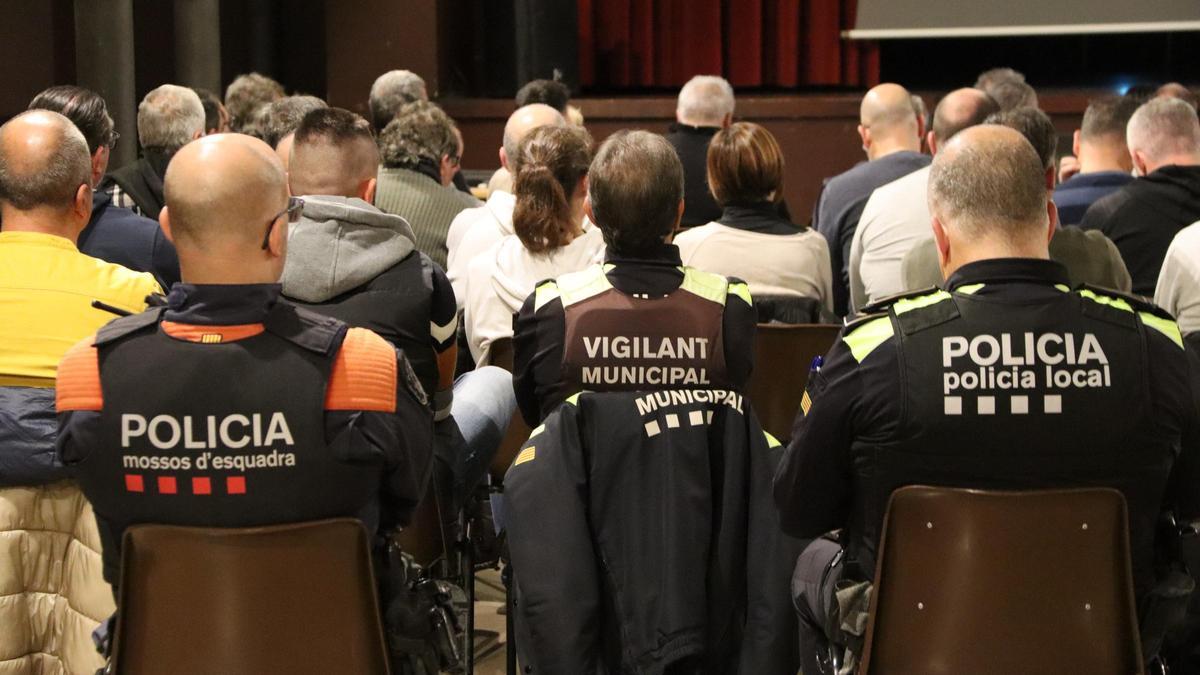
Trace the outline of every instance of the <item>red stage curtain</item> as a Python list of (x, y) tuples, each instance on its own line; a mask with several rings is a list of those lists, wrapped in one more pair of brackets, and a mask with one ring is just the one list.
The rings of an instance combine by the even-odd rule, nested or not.
[(721, 73), (736, 87), (794, 87), (802, 85), (870, 86), (879, 82), (878, 48), (874, 44), (842, 40), (840, 33), (853, 25), (855, 0), (578, 0), (581, 86), (602, 88), (677, 87), (696, 74)]

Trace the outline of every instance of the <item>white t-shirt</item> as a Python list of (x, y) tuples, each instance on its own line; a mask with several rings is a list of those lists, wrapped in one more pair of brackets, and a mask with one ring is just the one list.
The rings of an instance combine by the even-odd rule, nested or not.
[(827, 241), (821, 234), (811, 229), (793, 234), (774, 234), (745, 230), (714, 222), (682, 232), (672, 242), (678, 246), (683, 264), (704, 271), (728, 277), (736, 277), (748, 283), (752, 296), (800, 296), (819, 300), (826, 311), (833, 312), (831, 264)]
[(1185, 335), (1200, 330), (1200, 221), (1178, 231), (1168, 249), (1157, 282), (1154, 297), (1155, 303), (1175, 316), (1181, 332)]

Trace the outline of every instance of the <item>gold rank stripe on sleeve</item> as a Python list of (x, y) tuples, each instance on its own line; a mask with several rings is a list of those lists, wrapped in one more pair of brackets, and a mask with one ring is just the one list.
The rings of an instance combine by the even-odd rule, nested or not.
[(803, 394), (801, 402), (801, 408), (803, 415), (807, 416), (812, 405), (812, 400), (807, 390)]
[(521, 451), (517, 456), (512, 465), (515, 466), (534, 460), (536, 455), (536, 450), (534, 446), (529, 446)]

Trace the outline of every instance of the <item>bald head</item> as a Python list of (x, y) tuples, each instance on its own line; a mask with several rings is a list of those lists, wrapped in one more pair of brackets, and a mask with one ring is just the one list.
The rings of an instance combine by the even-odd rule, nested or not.
[(1021, 133), (1011, 128), (994, 125), (981, 125), (963, 131), (944, 146), (934, 159), (929, 180), (928, 199), (931, 213), (949, 233), (950, 238), (977, 245), (989, 243), (1007, 251), (1035, 249), (1047, 243), (1048, 210), (1043, 165), (1035, 149)]
[(519, 154), (519, 146), (522, 139), (532, 130), (544, 126), (566, 126), (566, 120), (560, 112), (545, 104), (537, 103), (524, 106), (518, 109), (509, 117), (504, 129), (501, 161), (509, 171), (515, 173), (517, 168), (515, 163)]
[(940, 101), (935, 109), (932, 132), (935, 145), (939, 146), (944, 144), (964, 129), (981, 124), (990, 115), (999, 111), (999, 106), (989, 95), (980, 89), (970, 88), (962, 88), (949, 93)]
[(211, 252), (228, 257), (255, 252), (259, 247), (270, 219), (286, 207), (288, 197), (285, 173), (280, 161), (271, 148), (259, 139), (239, 134), (219, 134), (204, 137), (187, 145), (176, 154), (165, 173), (164, 190), (169, 229), (182, 259), (186, 253)]
[(917, 151), (920, 146), (919, 128), (911, 97), (905, 87), (892, 83), (884, 83), (869, 90), (863, 99), (860, 108), (860, 133), (869, 158), (874, 159), (899, 150)]
[(292, 195), (318, 195), (366, 198), (365, 188), (376, 177), (379, 161), (379, 153), (367, 120), (350, 111), (338, 108), (329, 108), (310, 112), (301, 122), (295, 134), (289, 170), (289, 179)]
[(75, 208), (81, 186), (90, 186), (91, 159), (86, 140), (78, 129), (65, 116), (46, 110), (34, 110), (19, 115), (0, 127), (0, 200), (5, 210), (31, 211), (38, 210), (65, 211)]

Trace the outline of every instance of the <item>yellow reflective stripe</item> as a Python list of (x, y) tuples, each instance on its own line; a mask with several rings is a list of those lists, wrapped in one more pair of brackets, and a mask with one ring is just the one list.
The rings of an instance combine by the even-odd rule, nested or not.
[(1089, 299), (1099, 304), (1113, 307), (1127, 312), (1134, 313), (1133, 308), (1124, 299), (1098, 295), (1092, 291), (1087, 289), (1081, 289), (1079, 292), (1081, 296)]
[(535, 437), (543, 432), (545, 428), (545, 424), (542, 424), (532, 430), (530, 434), (529, 439), (531, 439)]
[(889, 316), (884, 316), (865, 323), (858, 327), (848, 335), (843, 336), (843, 341), (849, 348), (855, 359), (861, 363), (875, 348), (894, 335), (894, 330)]
[[(682, 289), (708, 300), (724, 305), (726, 301), (726, 297), (730, 290), (730, 285), (726, 277), (701, 271), (690, 267), (684, 267), (684, 279), (681, 285)], [(748, 302), (749, 293), (747, 288), (746, 298)]]
[(565, 399), (565, 403), (566, 402), (572, 405), (577, 406), (578, 404), (578, 400), (582, 392), (579, 392)]
[(747, 283), (731, 283), (728, 287), (728, 294), (736, 296), (744, 300), (747, 304), (752, 306), (753, 304), (752, 298)]
[(984, 287), (984, 283), (978, 283), (957, 287), (954, 292), (970, 295), (974, 294)]
[(560, 297), (560, 291), (555, 281), (547, 281), (535, 289), (535, 304), (534, 308), (535, 312), (539, 310), (547, 304)]
[(1054, 288), (1055, 288), (1065, 293), (1069, 293), (1071, 289), (1067, 286), (1063, 284), (1055, 284)]
[(951, 294), (943, 290), (939, 290), (930, 294), (913, 298), (906, 298), (899, 300), (892, 305), (894, 312), (898, 315), (917, 309), (933, 305), (952, 298)]
[(774, 448), (782, 446), (781, 442), (768, 432), (764, 431), (764, 435), (768, 443), (768, 448)]
[(1184, 348), (1181, 332), (1176, 322), (1171, 320), (1165, 319), (1148, 312), (1137, 312), (1144, 325), (1160, 332), (1181, 348)]
[(605, 273), (605, 266), (595, 265), (581, 271), (561, 276), (556, 281), (564, 307), (577, 303), (604, 292), (612, 287)]

